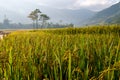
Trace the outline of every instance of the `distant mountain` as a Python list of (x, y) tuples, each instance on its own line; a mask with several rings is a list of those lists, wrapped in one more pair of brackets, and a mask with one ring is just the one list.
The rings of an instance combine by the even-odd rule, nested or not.
[(74, 10), (64, 9), (54, 9), (54, 10), (50, 12), (46, 11), (45, 12), (45, 13), (49, 14), (47, 15), (51, 17), (51, 21), (54, 22), (58, 22), (62, 21), (64, 23), (72, 23), (78, 25), (83, 25), (84, 21), (87, 19), (92, 17), (92, 16), (96, 13), (89, 10), (82, 9), (78, 10)]
[(7, 17), (8, 18), (13, 22), (30, 23), (31, 21), (31, 20), (27, 18), (27, 17), (31, 11), (37, 8), (41, 10), (43, 13), (47, 14), (50, 18), (50, 22), (57, 23), (72, 23), (76, 25), (83, 25), (84, 23), (87, 19), (92, 17), (95, 13), (95, 12), (85, 9), (74, 10), (68, 9), (59, 9), (53, 8), (42, 6), (37, 5), (33, 5), (33, 7), (31, 6), (27, 8), (29, 9), (25, 8), (24, 8), (21, 10), (22, 9), (12, 10), (9, 9), (9, 10), (5, 8), (0, 7), (0, 13), (1, 11), (0, 16), (0, 21), (3, 21), (4, 17), (5, 14)]
[(97, 13), (90, 19), (88, 20), (88, 24), (120, 24), (120, 2), (114, 5), (112, 5), (112, 6)]
[(16, 11), (9, 10), (5, 8), (1, 8), (0, 6), (0, 22), (3, 22), (4, 19), (7, 18), (11, 21), (9, 22), (16, 23), (20, 23), (18, 22), (27, 23), (31, 21), (27, 18), (26, 14), (22, 14)]

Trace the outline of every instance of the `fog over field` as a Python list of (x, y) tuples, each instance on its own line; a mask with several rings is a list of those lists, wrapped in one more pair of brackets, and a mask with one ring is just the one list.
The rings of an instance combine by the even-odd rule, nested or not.
[[(72, 23), (81, 25), (79, 24), (85, 21), (83, 20), (85, 20), (95, 14), (96, 11), (99, 11), (104, 9), (120, 1), (118, 0), (100, 0), (102, 1), (98, 0), (53, 0), (55, 1), (51, 0), (22, 0), (23, 1), (19, 0), (1, 0), (0, 3), (0, 22), (2, 22), (4, 18), (4, 14), (5, 15), (12, 21), (10, 22), (17, 23), (15, 22), (19, 23), (17, 22), (26, 23), (31, 23), (31, 20), (27, 18), (28, 14), (33, 10), (37, 8), (41, 10), (42, 12), (47, 14), (51, 18), (50, 21), (53, 22), (59, 22), (61, 20), (65, 23)], [(76, 18), (73, 17), (78, 17)]]

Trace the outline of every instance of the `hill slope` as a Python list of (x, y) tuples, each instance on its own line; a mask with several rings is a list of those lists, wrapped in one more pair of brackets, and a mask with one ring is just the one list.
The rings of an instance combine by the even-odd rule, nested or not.
[(111, 6), (111, 7), (108, 8), (101, 11), (94, 15), (94, 17), (93, 17), (89, 20), (89, 24), (119, 24), (120, 22), (120, 2), (116, 4)]

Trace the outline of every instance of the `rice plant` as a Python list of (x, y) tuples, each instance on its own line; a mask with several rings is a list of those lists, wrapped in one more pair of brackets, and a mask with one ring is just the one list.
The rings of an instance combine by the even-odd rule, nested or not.
[(7, 36), (2, 40), (0, 40), (0, 80), (52, 80), (119, 80), (120, 78), (120, 26), (110, 25), (112, 26), (101, 26), (97, 27), (97, 26), (82, 28), (72, 28), (60, 29), (46, 30), (26, 31), (17, 31), (12, 33)]

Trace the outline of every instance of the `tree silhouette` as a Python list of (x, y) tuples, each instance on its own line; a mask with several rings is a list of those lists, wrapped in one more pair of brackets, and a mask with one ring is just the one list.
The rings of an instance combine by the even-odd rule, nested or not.
[[(28, 17), (32, 19), (33, 21), (33, 28), (34, 27), (38, 29), (38, 21), (41, 14), (41, 11), (38, 9), (36, 9), (30, 13)], [(35, 23), (36, 21), (36, 24), (34, 24)]]
[(42, 14), (41, 13), (40, 18), (39, 20), (43, 22), (42, 23), (41, 28), (45, 27), (46, 21), (50, 19), (49, 16), (46, 15), (46, 14)]

